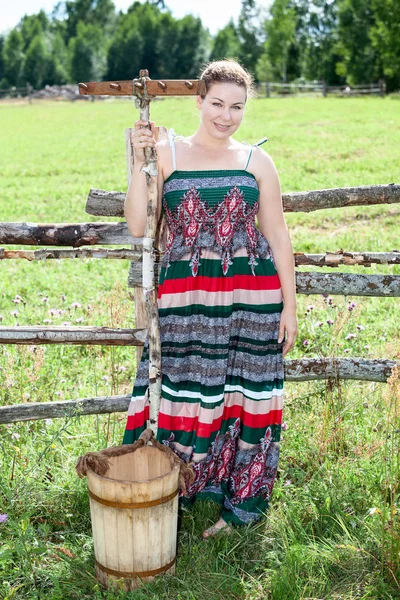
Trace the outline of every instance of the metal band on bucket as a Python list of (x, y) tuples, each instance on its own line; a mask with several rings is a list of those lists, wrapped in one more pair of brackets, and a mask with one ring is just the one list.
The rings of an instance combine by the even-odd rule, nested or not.
[(174, 565), (176, 561), (176, 557), (169, 563), (159, 568), (153, 570), (138, 572), (130, 572), (120, 571), (114, 570), (104, 566), (95, 559), (96, 566), (102, 571), (107, 574), (117, 577), (128, 578), (135, 578), (133, 577), (142, 578), (155, 576), (164, 572), (170, 569)]
[(89, 488), (89, 496), (96, 502), (105, 506), (122, 509), (135, 509), (146, 508), (158, 505), (167, 502), (175, 497), (178, 493), (179, 489), (177, 488), (176, 490), (167, 496), (162, 497), (151, 501), (143, 502), (136, 502), (126, 503), (107, 500), (97, 496)]

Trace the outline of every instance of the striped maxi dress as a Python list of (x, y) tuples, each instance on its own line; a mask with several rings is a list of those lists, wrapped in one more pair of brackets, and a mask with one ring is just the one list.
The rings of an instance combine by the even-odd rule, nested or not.
[[(168, 226), (169, 237), (161, 264), (158, 293), (162, 362), (162, 390), (157, 439), (172, 448), (181, 459), (192, 462), (196, 479), (181, 494), (182, 504), (189, 504), (196, 498), (211, 499), (220, 504), (224, 521), (235, 525), (248, 524), (261, 518), (268, 507), (277, 473), (283, 402), (283, 371), (282, 344), (277, 342), (281, 311), (283, 307), (281, 288), (272, 253), (265, 236), (256, 228), (255, 219), (259, 206), (259, 192), (256, 179), (247, 169), (251, 154), (250, 150), (245, 168), (236, 170), (182, 171), (176, 169), (174, 140), (171, 136), (174, 170), (165, 182), (163, 192), (163, 214)], [(133, 443), (146, 427), (149, 416), (148, 397), (149, 350), (147, 338), (133, 389), (123, 443)]]

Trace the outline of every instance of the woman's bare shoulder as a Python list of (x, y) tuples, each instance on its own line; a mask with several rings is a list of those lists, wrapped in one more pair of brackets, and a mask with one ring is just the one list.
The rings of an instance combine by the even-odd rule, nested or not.
[(253, 148), (253, 153), (250, 165), (251, 165), (251, 172), (256, 176), (257, 180), (264, 180), (273, 177), (277, 177), (277, 171), (276, 167), (272, 158), (265, 150), (260, 147)]

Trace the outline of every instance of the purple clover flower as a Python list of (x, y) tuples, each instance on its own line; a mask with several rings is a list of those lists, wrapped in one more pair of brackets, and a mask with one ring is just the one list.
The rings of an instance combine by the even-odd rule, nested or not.
[(8, 518), (8, 514), (4, 513), (1, 513), (0, 516), (0, 523), (4, 523), (7, 522)]

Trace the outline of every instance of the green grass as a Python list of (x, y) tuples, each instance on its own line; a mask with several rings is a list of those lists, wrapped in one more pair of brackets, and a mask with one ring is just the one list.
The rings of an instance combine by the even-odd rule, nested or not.
[[(120, 443), (125, 424), (125, 415), (83, 417), (74, 412), (62, 420), (30, 422), (0, 427), (0, 513), (8, 513), (8, 521), (0, 524), (0, 598), (53, 600), (120, 599), (220, 600), (224, 599), (271, 600), (389, 600), (400, 597), (399, 491), (400, 389), (375, 383), (343, 382), (331, 385), (314, 382), (286, 385), (284, 416), (289, 428), (283, 433), (279, 471), (266, 521), (251, 529), (234, 530), (233, 535), (203, 543), (200, 532), (216, 518), (215, 506), (200, 503), (181, 515), (176, 577), (162, 577), (138, 591), (127, 594), (100, 591), (95, 576), (86, 481), (76, 478), (73, 465), (80, 454)], [(112, 190), (126, 190), (124, 131), (138, 117), (132, 102), (117, 102), (0, 104), (0, 207), (1, 221), (64, 222), (97, 221), (83, 211), (90, 187)], [(398, 182), (400, 158), (400, 104), (389, 98), (333, 99), (255, 99), (249, 106), (238, 139), (253, 142), (267, 135), (267, 149), (276, 164), (284, 192), (336, 187)], [(74, 260), (33, 262), (1, 260), (0, 312), (2, 325), (63, 324), (134, 326), (133, 305), (126, 286), (128, 266), (124, 261)], [(45, 346), (4, 346), (0, 348), (0, 403), (9, 404), (130, 393), (136, 366), (135, 350), (128, 348)], [(399, 357), (398, 298), (334, 298), (331, 305), (318, 296), (298, 296), (300, 333), (292, 356), (338, 356)], [(340, 250), (398, 251), (398, 204), (286, 215), (295, 251), (314, 252)], [(192, 99), (178, 99), (152, 103), (152, 119), (185, 135), (194, 130), (198, 117)], [(399, 266), (341, 269), (369, 273), (400, 273)], [(355, 300), (355, 309), (349, 312), (348, 303)], [(358, 337), (346, 340), (348, 333)]]

